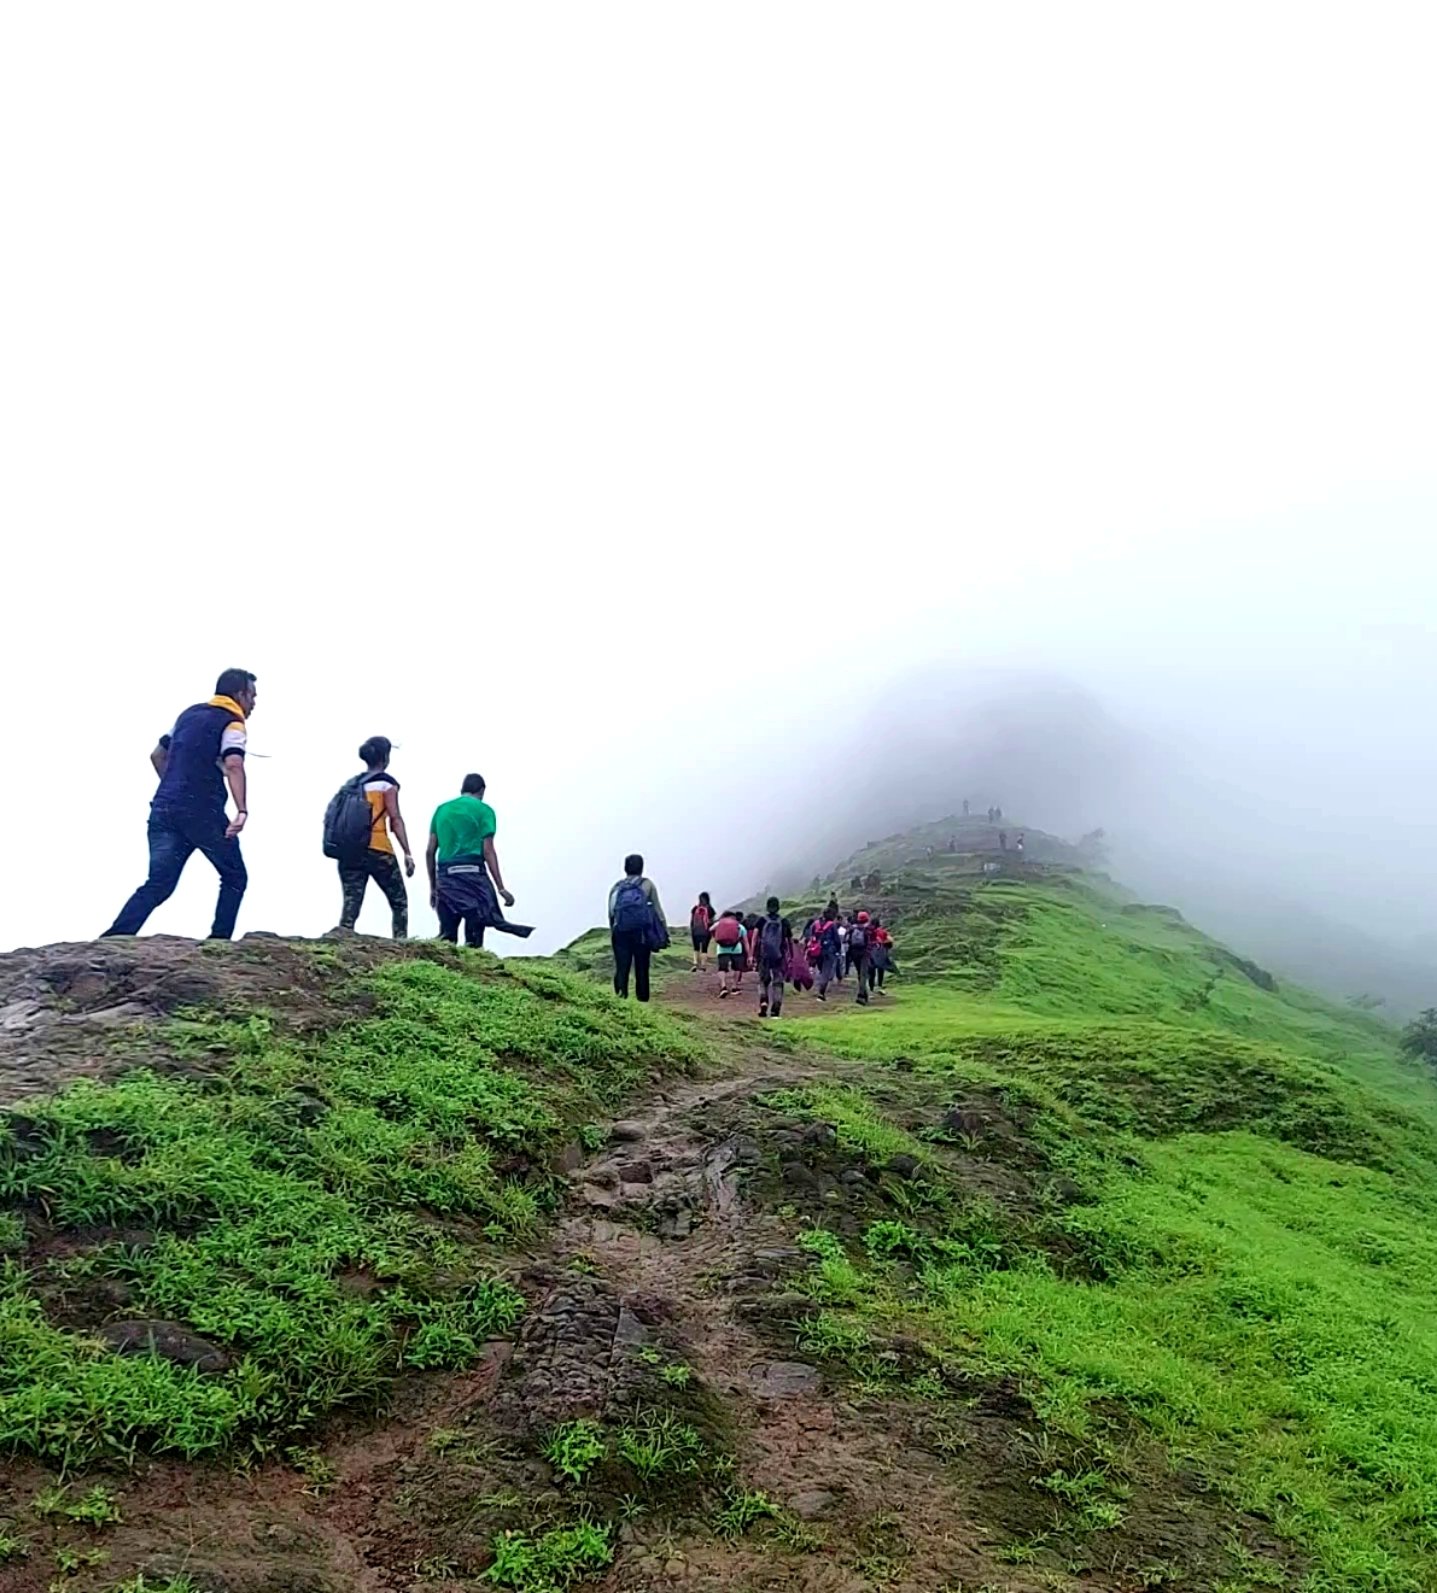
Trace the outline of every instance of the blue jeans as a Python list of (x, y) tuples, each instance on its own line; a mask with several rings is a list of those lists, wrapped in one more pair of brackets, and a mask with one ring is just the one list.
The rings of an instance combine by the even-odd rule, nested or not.
[(133, 894), (105, 935), (113, 936), (138, 934), (152, 912), (173, 894), (187, 860), (198, 849), (219, 873), (221, 887), (210, 937), (225, 940), (232, 939), (240, 906), (248, 882), (238, 838), (225, 839), (226, 818), (222, 810), (219, 814), (150, 816), (148, 832), (150, 858), (148, 879)]

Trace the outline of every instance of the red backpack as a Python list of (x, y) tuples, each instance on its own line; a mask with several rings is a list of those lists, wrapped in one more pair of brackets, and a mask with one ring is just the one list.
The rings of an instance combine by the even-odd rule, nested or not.
[(741, 933), (740, 921), (733, 914), (726, 914), (718, 920), (714, 930), (714, 937), (720, 947), (731, 949), (739, 944)]

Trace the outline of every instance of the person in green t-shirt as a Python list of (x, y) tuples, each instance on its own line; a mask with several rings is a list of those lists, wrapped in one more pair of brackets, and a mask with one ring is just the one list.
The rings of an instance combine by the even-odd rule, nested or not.
[(459, 796), (440, 805), (432, 818), (426, 860), (431, 890), (431, 905), (439, 915), (441, 938), (456, 944), (460, 922), (464, 923), (466, 945), (482, 946), (485, 928), (499, 919), (489, 884), (490, 879), (506, 907), (512, 906), (515, 898), (505, 888), (494, 843), (497, 825), (494, 810), (484, 801), (485, 781), (478, 773), (465, 775)]

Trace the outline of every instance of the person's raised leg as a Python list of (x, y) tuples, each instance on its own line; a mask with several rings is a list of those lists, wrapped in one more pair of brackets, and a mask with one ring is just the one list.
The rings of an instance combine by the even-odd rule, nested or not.
[(106, 936), (137, 935), (152, 912), (173, 894), (185, 864), (194, 849), (192, 843), (176, 829), (152, 820), (148, 828), (149, 868), (147, 879), (131, 896), (110, 928), (104, 932)]
[(783, 969), (781, 967), (773, 971), (769, 993), (769, 1013), (771, 1018), (780, 1017), (783, 1004), (785, 985)]
[(391, 909), (392, 935), (395, 940), (406, 940), (408, 932), (408, 909), (407, 892), (401, 866), (397, 857), (390, 853), (371, 851), (369, 855), (369, 872), (386, 896)]

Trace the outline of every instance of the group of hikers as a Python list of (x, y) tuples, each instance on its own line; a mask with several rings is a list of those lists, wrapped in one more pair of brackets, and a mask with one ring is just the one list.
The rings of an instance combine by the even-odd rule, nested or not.
[[(249, 722), (258, 700), (255, 674), (232, 668), (220, 674), (212, 698), (184, 710), (150, 755), (159, 782), (148, 821), (149, 869), (145, 882), (133, 893), (105, 935), (137, 935), (152, 913), (174, 893), (187, 860), (198, 850), (217, 871), (221, 885), (210, 938), (232, 939), (248, 879), (239, 841), (248, 819), (248, 789), (245, 762)], [(371, 880), (389, 902), (394, 939), (408, 937), (408, 880), (417, 871), (409, 836), (399, 805), (399, 783), (389, 771), (392, 743), (383, 736), (366, 739), (357, 752), (364, 769), (337, 791), (324, 815), (323, 850), (337, 864), (341, 891), (340, 930), (353, 931)], [(497, 824), (482, 775), (469, 772), (461, 781), (459, 795), (435, 808), (430, 825), (425, 857), (431, 905), (438, 914), (441, 938), (456, 944), (462, 926), (467, 944), (481, 947), (487, 928), (527, 938), (533, 927), (508, 922), (503, 913), (515, 900), (505, 886), (494, 842)], [(234, 816), (227, 813), (227, 796), (234, 802)]]
[(868, 1005), (871, 995), (884, 987), (886, 976), (895, 970), (892, 935), (878, 917), (863, 909), (844, 915), (835, 897), (807, 921), (796, 938), (791, 920), (782, 914), (780, 898), (768, 897), (765, 914), (744, 913), (735, 908), (716, 914), (709, 892), (702, 892), (689, 913), (694, 972), (706, 972), (711, 947), (716, 948), (720, 999), (727, 999), (741, 989), (744, 972), (758, 972), (760, 1017), (779, 1017), (787, 984), (801, 991), (815, 988), (816, 999), (827, 1002), (830, 987), (855, 975), (857, 1004)]
[[(158, 782), (148, 821), (149, 873), (104, 934), (134, 936), (176, 889), (185, 864), (197, 850), (214, 866), (221, 882), (210, 938), (232, 939), (248, 880), (239, 840), (248, 820), (247, 728), (257, 703), (256, 675), (232, 668), (220, 674), (211, 698), (184, 710), (150, 755)], [(833, 985), (854, 976), (857, 1002), (865, 1005), (894, 969), (891, 933), (867, 910), (843, 914), (835, 898), (807, 922), (798, 938), (777, 897), (768, 898), (766, 914), (715, 911), (705, 891), (689, 915), (695, 971), (707, 970), (710, 947), (716, 947), (721, 998), (737, 992), (746, 971), (758, 971), (761, 1016), (779, 1016), (786, 985), (815, 990), (822, 1002)], [(373, 735), (357, 749), (363, 769), (338, 789), (324, 814), (323, 851), (337, 864), (341, 899), (339, 931), (353, 932), (371, 881), (389, 904), (394, 939), (408, 936), (408, 888), (417, 866), (400, 805), (400, 784), (390, 771), (391, 740)], [(505, 919), (515, 899), (505, 885), (495, 846), (497, 822), (482, 775), (466, 773), (457, 796), (438, 805), (431, 818), (425, 856), (430, 898), (443, 940), (482, 947), (488, 929), (527, 938), (533, 928)], [(669, 945), (667, 920), (641, 855), (631, 854), (607, 901), (617, 995), (649, 1001), (651, 956)]]

